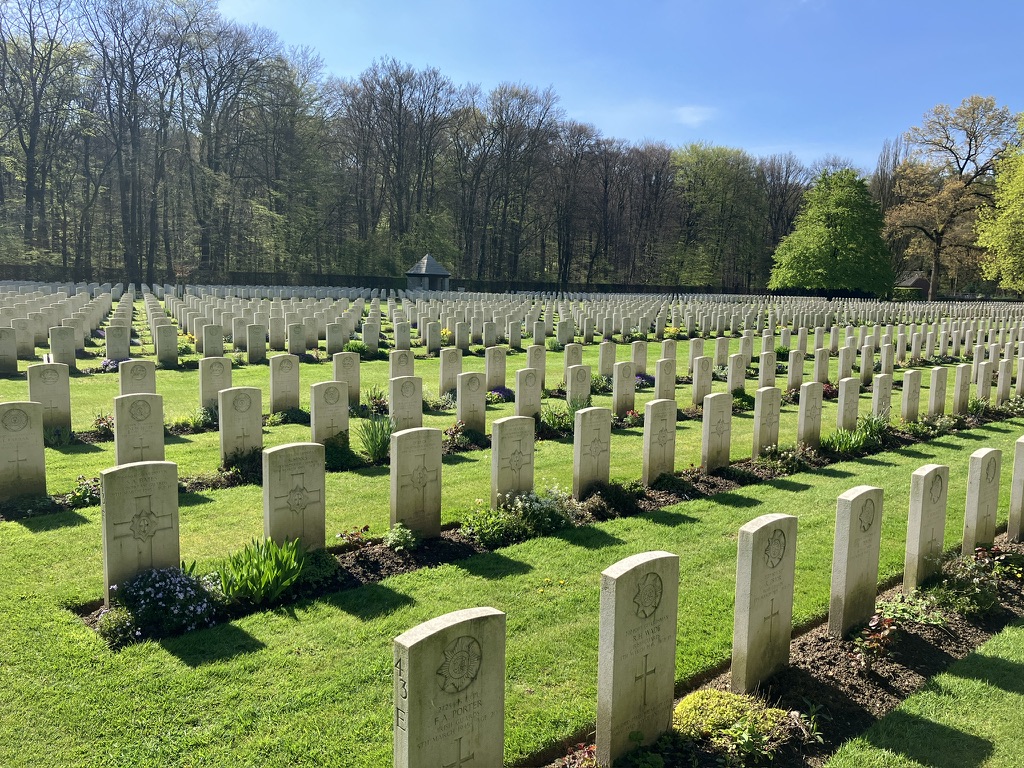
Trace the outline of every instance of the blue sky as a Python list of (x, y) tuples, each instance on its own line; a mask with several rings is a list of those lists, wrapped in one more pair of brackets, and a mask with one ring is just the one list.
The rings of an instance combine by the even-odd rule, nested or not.
[(756, 156), (791, 151), (807, 164), (828, 154), (843, 156), (865, 169), (872, 169), (883, 141), (907, 130), (937, 103), (957, 104), (972, 93), (990, 96), (1015, 111), (1024, 110), (1024, 86), (1019, 53), (1024, 7), (1019, 0), (979, 2), (940, 0), (687, 0), (636, 3), (479, 0), (222, 0), (219, 7), (223, 16), (274, 30), (285, 46), (310, 46), (323, 58), (328, 73), (353, 78), (379, 58), (390, 56), (419, 68), (433, 65), (457, 84), (478, 83), (485, 91), (505, 81), (553, 88), (567, 117), (594, 125), (604, 135), (638, 143), (649, 139), (678, 146), (695, 140), (741, 148)]

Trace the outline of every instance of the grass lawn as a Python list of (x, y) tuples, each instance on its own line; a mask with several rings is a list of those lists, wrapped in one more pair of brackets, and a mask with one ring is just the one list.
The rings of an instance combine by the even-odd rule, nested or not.
[[(857, 484), (870, 483), (886, 488), (881, 574), (884, 579), (902, 570), (910, 472), (926, 462), (951, 464), (950, 511), (945, 544), (954, 545), (961, 530), (968, 454), (986, 445), (1009, 451), (1024, 428), (1024, 420), (1012, 420), (892, 453), (830, 467), (630, 519), (618, 520), (525, 543), (456, 564), (404, 575), (370, 586), (157, 643), (145, 643), (114, 654), (66, 607), (98, 598), (102, 588), (99, 510), (95, 508), (0, 526), (0, 765), (224, 765), (255, 766), (328, 765), (381, 766), (391, 762), (390, 638), (425, 620), (461, 608), (488, 604), (508, 613), (506, 758), (513, 761), (590, 725), (595, 719), (599, 572), (624, 556), (664, 548), (682, 556), (677, 679), (683, 679), (725, 661), (730, 653), (736, 529), (759, 514), (783, 511), (799, 515), (795, 620), (804, 623), (826, 612), (836, 495)], [(259, 532), (259, 489), (239, 488), (185, 501), (181, 510), (182, 556), (206, 565)], [(1009, 463), (1004, 463), (1003, 509), (1009, 493)]]
[[(858, 483), (885, 487), (881, 579), (902, 571), (910, 472), (928, 462), (951, 465), (947, 546), (954, 546), (962, 529), (968, 453), (982, 446), (1004, 449), (1003, 505), (1007, 505), (1013, 442), (1024, 430), (1024, 419), (1014, 419), (920, 445), (635, 517), (538, 539), (454, 564), (415, 573), (157, 643), (149, 642), (114, 653), (68, 609), (100, 598), (102, 587), (100, 512), (97, 507), (0, 525), (0, 766), (383, 766), (391, 763), (391, 638), (421, 622), (456, 609), (489, 605), (508, 613), (506, 759), (512, 762), (592, 725), (595, 715), (600, 571), (625, 556), (662, 548), (682, 557), (676, 677), (681, 680), (726, 661), (730, 653), (737, 527), (760, 514), (785, 511), (799, 516), (795, 620), (801, 624), (824, 615), (827, 606), (836, 496)], [(205, 569), (262, 532), (261, 490), (255, 486), (181, 496), (181, 556)], [(386, 467), (327, 475), (327, 536), (368, 523), (379, 534), (388, 522)], [(489, 497), (489, 450), (445, 458), (442, 518), (453, 521), (474, 499)], [(79, 473), (91, 478), (113, 463), (113, 444), (46, 449), (50, 493), (67, 492)], [(76, 376), (71, 384), (75, 429), (88, 429), (97, 413), (111, 413), (117, 375)], [(167, 455), (182, 475), (212, 471), (218, 462), (216, 434), (167, 439)], [(197, 371), (158, 371), (158, 391), (165, 397), (165, 421), (195, 410), (198, 398)], [(535, 473), (538, 486), (571, 483), (571, 445), (566, 441), (539, 442)], [(612, 438), (612, 479), (631, 480), (640, 476), (641, 429), (617, 431)], [(677, 427), (677, 469), (699, 462), (700, 422), (687, 420)], [(752, 431), (749, 413), (733, 420), (733, 459), (749, 457)], [(265, 447), (309, 438), (308, 426), (282, 425), (265, 430)], [(308, 385), (331, 377), (330, 363), (302, 365), (303, 407), (308, 407)], [(233, 384), (267, 387), (267, 366), (239, 366)], [(362, 388), (386, 384), (387, 363), (377, 361), (361, 366)], [(23, 378), (0, 379), (0, 401), (26, 398), (28, 386)], [(780, 443), (795, 442), (797, 408), (783, 409)], [(427, 391), (437, 388), (438, 360), (416, 360)], [(562, 356), (548, 353), (547, 384), (554, 387), (562, 378)], [(448, 427), (453, 414), (425, 416), (425, 426)], [(488, 422), (513, 413), (509, 404), (488, 409)], [(483, 370), (483, 357), (466, 357), (462, 370)], [(526, 355), (508, 359), (509, 383)], [(827, 403), (822, 423), (835, 424), (835, 403)], [(597, 346), (584, 350), (584, 362), (597, 367)], [(685, 372), (687, 344), (678, 345), (679, 372)], [(678, 386), (679, 404), (689, 404), (690, 387)], [(629, 359), (629, 345), (618, 346), (618, 360)], [(870, 395), (864, 395), (860, 413), (870, 410)], [(657, 348), (653, 343), (648, 354), (652, 371)], [(598, 396), (595, 405), (610, 405), (610, 396)], [(638, 410), (651, 395), (638, 393)]]
[(1015, 768), (1021, 765), (1024, 745), (1020, 714), (1024, 707), (1024, 626), (1014, 626), (1006, 629), (973, 653), (930, 681), (924, 690), (908, 699), (896, 710), (875, 724), (863, 736), (845, 744), (829, 763), (830, 768), (917, 768), (922, 766), (942, 768)]

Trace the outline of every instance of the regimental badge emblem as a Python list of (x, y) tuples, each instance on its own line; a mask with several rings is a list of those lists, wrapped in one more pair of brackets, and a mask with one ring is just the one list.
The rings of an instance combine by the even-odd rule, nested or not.
[(770, 568), (776, 568), (782, 560), (785, 554), (787, 543), (786, 535), (782, 529), (778, 528), (773, 530), (768, 540), (764, 551), (765, 559), (765, 564)]
[(643, 618), (648, 618), (655, 613), (660, 604), (663, 591), (663, 582), (660, 576), (653, 571), (643, 576), (638, 585), (637, 593), (633, 601), (636, 606), (636, 614)]
[(141, 400), (137, 400), (129, 406), (129, 415), (136, 421), (145, 421), (151, 416), (151, 406), (147, 401)]
[(14, 408), (7, 411), (2, 418), (2, 423), (5, 429), (12, 432), (18, 432), (25, 428), (29, 422), (29, 418), (26, 412), (19, 408)]
[(941, 475), (935, 474), (931, 483), (929, 493), (930, 499), (933, 504), (937, 504), (941, 498), (943, 490), (943, 479)]
[(401, 393), (404, 398), (408, 398), (412, 397), (415, 391), (415, 385), (410, 381), (404, 381), (401, 386)]
[(336, 387), (330, 387), (324, 389), (324, 401), (332, 406), (340, 401), (340, 390)]
[(871, 529), (875, 519), (876, 513), (875, 504), (872, 499), (867, 499), (864, 503), (861, 511), (859, 517), (860, 528), (862, 532), (866, 532)]
[(447, 693), (457, 693), (466, 689), (476, 678), (480, 669), (482, 658), (482, 651), (479, 642), (473, 637), (464, 635), (457, 638), (448, 644), (443, 651), (442, 661), (436, 672), (437, 682), (441, 690)]
[(985, 477), (987, 482), (990, 483), (994, 481), (997, 474), (996, 463), (996, 458), (993, 456), (988, 459), (986, 463), (985, 472)]
[(248, 394), (243, 392), (244, 393), (237, 393), (233, 400), (232, 406), (235, 411), (241, 413), (247, 412), (250, 408), (252, 404), (251, 398)]

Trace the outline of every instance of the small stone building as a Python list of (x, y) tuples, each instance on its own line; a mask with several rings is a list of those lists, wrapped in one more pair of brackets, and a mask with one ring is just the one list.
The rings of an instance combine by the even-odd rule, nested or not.
[(418, 290), (449, 291), (450, 272), (440, 265), (431, 255), (427, 254), (406, 273), (407, 281), (407, 290)]

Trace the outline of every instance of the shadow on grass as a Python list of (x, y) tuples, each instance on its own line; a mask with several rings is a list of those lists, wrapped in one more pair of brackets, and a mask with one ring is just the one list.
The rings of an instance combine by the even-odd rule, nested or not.
[(795, 481), (787, 478), (777, 478), (768, 482), (766, 485), (782, 490), (791, 491), (802, 491), (812, 488), (813, 486), (809, 484)]
[(87, 518), (75, 511), (74, 510), (19, 519), (14, 521), (32, 533), (38, 533), (65, 528), (77, 527), (88, 522)]
[(748, 508), (761, 505), (763, 502), (758, 499), (737, 493), (729, 492), (721, 492), (712, 497), (715, 503), (734, 508)]
[(460, 464), (468, 462), (472, 462), (475, 460), (466, 453), (482, 453), (477, 451), (475, 452), (459, 453), (449, 454), (442, 456), (442, 464), (447, 465), (451, 465)]
[(165, 445), (174, 445), (191, 443), (194, 441), (183, 435), (165, 434), (164, 439)]
[(526, 574), (533, 570), (533, 566), (528, 564), (508, 557), (500, 553), (494, 552), (475, 556), (453, 563), (453, 565), (473, 575), (492, 580), (498, 580), (509, 576)]
[(667, 527), (676, 527), (680, 525), (699, 522), (699, 519), (679, 512), (672, 512), (665, 509), (660, 509), (644, 513), (643, 518), (653, 523)]
[(824, 467), (813, 470), (814, 474), (827, 477), (840, 478), (847, 478), (852, 477), (856, 474), (849, 471), (837, 469), (830, 467)]
[(898, 454), (902, 456), (921, 459), (926, 459), (930, 458), (935, 454), (923, 452), (923, 451), (910, 448), (899, 449)]
[(870, 466), (882, 466), (889, 467), (896, 466), (895, 462), (885, 460), (872, 457), (863, 457), (857, 460), (857, 463)]
[(391, 588), (374, 583), (364, 585), (357, 589), (346, 590), (334, 594), (323, 600), (328, 604), (364, 621), (374, 619), (392, 613), (400, 608), (412, 605), (415, 601), (410, 596), (397, 592)]
[(930, 768), (971, 768), (982, 765), (993, 752), (993, 744), (989, 741), (915, 715), (896, 710), (863, 736), (874, 746), (906, 757)]
[(352, 471), (353, 474), (366, 477), (379, 477), (387, 475), (390, 475), (390, 467), (387, 465), (382, 465), (380, 466), (373, 466), (361, 467)]
[(1009, 661), (1005, 659), (974, 654), (948, 670), (948, 674), (967, 679), (977, 680), (1011, 693), (1024, 695), (1024, 664)]
[[(102, 452), (103, 448), (100, 445), (91, 443), (74, 443), (62, 446), (46, 446), (64, 455), (75, 455)], [(106, 441), (108, 444), (113, 445), (113, 441)]]
[(183, 636), (161, 640), (160, 645), (168, 652), (190, 667), (197, 667), (207, 664), (231, 659), (242, 655), (256, 652), (265, 648), (265, 644), (234, 624), (226, 623), (203, 631), (190, 633)]
[(554, 536), (568, 543), (588, 549), (598, 549), (624, 543), (622, 539), (594, 526), (587, 526), (579, 528), (571, 528), (557, 532)]
[(188, 507), (197, 506), (214, 502), (213, 498), (199, 493), (187, 492), (179, 492), (178, 497), (178, 501), (179, 507)]

